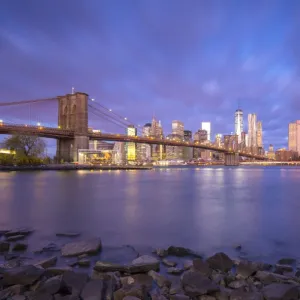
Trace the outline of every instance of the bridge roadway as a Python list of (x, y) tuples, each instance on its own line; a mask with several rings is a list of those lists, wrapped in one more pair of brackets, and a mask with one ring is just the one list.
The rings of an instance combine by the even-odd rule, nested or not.
[[(130, 142), (148, 144), (159, 144), (169, 146), (180, 146), (197, 148), (217, 152), (229, 154), (231, 153), (234, 154), (235, 152), (229, 149), (229, 150), (222, 147), (219, 147), (207, 144), (200, 143), (196, 141), (190, 142), (180, 141), (165, 139), (159, 139), (151, 137), (127, 136), (129, 135), (116, 134), (100, 133), (88, 132), (87, 136), (92, 140), (116, 141), (125, 142)], [(40, 126), (22, 125), (15, 125), (0, 123), (0, 134), (16, 134), (35, 135), (46, 138), (65, 139), (74, 139), (76, 133), (72, 130), (68, 130), (64, 129)], [(265, 156), (256, 155), (246, 152), (238, 151), (238, 155), (244, 157), (251, 158), (259, 160), (268, 160)]]

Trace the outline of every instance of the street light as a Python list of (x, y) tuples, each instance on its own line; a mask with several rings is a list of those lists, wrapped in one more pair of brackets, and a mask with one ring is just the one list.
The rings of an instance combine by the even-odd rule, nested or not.
[(37, 126), (41, 126), (41, 123), (39, 122), (38, 121)]

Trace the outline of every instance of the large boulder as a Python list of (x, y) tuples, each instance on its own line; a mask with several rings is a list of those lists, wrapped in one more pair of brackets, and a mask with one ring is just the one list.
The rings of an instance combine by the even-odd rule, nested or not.
[(131, 264), (128, 267), (127, 272), (131, 274), (138, 273), (146, 273), (152, 270), (156, 271), (159, 270), (160, 266), (160, 261), (154, 257), (147, 255), (143, 255), (133, 260)]
[[(230, 300), (262, 300), (264, 299), (261, 293), (253, 291), (245, 291), (241, 289), (237, 289), (239, 290), (234, 290), (230, 295)], [(228, 299), (228, 297), (224, 298), (222, 299)]]
[(88, 282), (86, 284), (83, 289), (81, 293), (81, 298), (83, 299), (100, 300), (104, 299), (102, 297), (102, 291), (104, 287), (103, 281), (99, 279), (95, 279)]
[(57, 256), (51, 256), (53, 257), (49, 257), (38, 261), (33, 264), (36, 266), (40, 266), (44, 268), (47, 268), (55, 266), (57, 261)]
[(249, 278), (248, 277), (253, 275), (259, 270), (257, 264), (253, 264), (252, 262), (248, 261), (243, 261), (239, 263), (237, 267), (236, 272), (241, 277), (247, 279), (245, 278)]
[(42, 294), (49, 294), (53, 295), (60, 292), (61, 288), (62, 290), (64, 286), (64, 284), (62, 280), (62, 276), (57, 276), (50, 278), (40, 284), (39, 285), (36, 291), (37, 293)]
[(113, 299), (116, 300), (122, 300), (127, 296), (131, 296), (136, 297), (139, 299), (147, 299), (147, 293), (146, 289), (142, 286), (138, 285), (126, 285), (128, 286), (124, 286), (120, 289), (114, 292)]
[(202, 295), (214, 293), (219, 291), (219, 288), (217, 284), (204, 275), (198, 271), (195, 271), (189, 270), (182, 275), (182, 285), (185, 292), (188, 296), (193, 297), (201, 296)]
[(12, 286), (7, 288), (0, 291), (0, 299), (12, 299), (11, 297), (22, 294), (25, 292), (25, 287), (22, 285), (14, 285)]
[(30, 285), (34, 283), (43, 275), (45, 271), (32, 265), (29, 265), (25, 266), (8, 269), (3, 273), (3, 284), (6, 285), (14, 285), (18, 284), (23, 285)]
[(285, 284), (279, 283), (272, 283), (272, 284), (265, 286), (262, 291), (265, 299), (268, 300), (293, 300), (298, 299), (298, 290), (296, 286), (294, 285)]
[(183, 247), (171, 246), (167, 249), (168, 255), (178, 256), (181, 257), (188, 256), (192, 256), (200, 258), (202, 257), (201, 255), (188, 248)]
[(265, 271), (259, 271), (255, 274), (255, 278), (257, 279), (264, 284), (270, 284), (276, 282), (285, 282), (289, 280), (289, 277), (274, 273)]
[(234, 263), (225, 253), (221, 252), (220, 253), (216, 253), (216, 254), (212, 256), (207, 259), (207, 262), (210, 267), (210, 268), (218, 270), (225, 272), (229, 271), (232, 267), (233, 267)]
[(80, 294), (82, 290), (89, 278), (87, 274), (83, 273), (76, 273), (73, 271), (67, 271), (62, 275), (62, 279), (65, 285), (68, 289), (73, 295), (80, 295)]
[(212, 272), (212, 270), (209, 266), (208, 263), (199, 258), (197, 258), (193, 260), (193, 263), (194, 269), (198, 271), (202, 274), (206, 276), (211, 276)]
[(163, 286), (170, 287), (171, 285), (171, 281), (162, 275), (152, 270), (148, 272), (148, 274), (156, 283), (160, 288), (165, 287)]
[(94, 271), (95, 270), (99, 272), (113, 272), (118, 271), (123, 273), (124, 272), (127, 270), (127, 266), (125, 265), (113, 263), (100, 261), (97, 261), (94, 267)]
[(91, 239), (75, 242), (68, 243), (62, 247), (61, 252), (63, 257), (64, 256), (78, 256), (84, 254), (95, 254), (99, 252), (101, 250), (102, 246), (101, 239), (99, 238), (95, 238)]

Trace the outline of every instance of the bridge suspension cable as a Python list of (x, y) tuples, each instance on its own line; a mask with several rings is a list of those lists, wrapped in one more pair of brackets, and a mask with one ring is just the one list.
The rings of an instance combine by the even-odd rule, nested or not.
[(56, 96), (55, 98), (50, 98), (40, 99), (30, 100), (20, 101), (6, 102), (0, 103), (0, 107), (7, 106), (21, 105), (26, 104), (36, 103), (50, 101), (57, 100)]

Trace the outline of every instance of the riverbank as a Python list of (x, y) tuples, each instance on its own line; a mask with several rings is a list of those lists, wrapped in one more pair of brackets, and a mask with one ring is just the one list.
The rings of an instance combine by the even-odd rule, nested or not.
[[(224, 253), (220, 252), (206, 258), (188, 248), (173, 246), (148, 251), (137, 249), (131, 246), (113, 247), (106, 247), (98, 237), (81, 240), (79, 232), (61, 232), (56, 234), (56, 238), (62, 238), (61, 243), (47, 243), (39, 248), (29, 251), (30, 247), (27, 238), (34, 233), (30, 227), (12, 230), (1, 230), (2, 238), (0, 242), (1, 259), (0, 272), (2, 289), (0, 293), (0, 299), (94, 299), (135, 300), (139, 299), (174, 300), (197, 299), (201, 300), (228, 299), (234, 300), (245, 299), (284, 299), (288, 300), (299, 299), (300, 277), (296, 260), (292, 258), (282, 258), (274, 265), (237, 259), (232, 259)], [(237, 253), (241, 250), (241, 246), (235, 246)]]
[(89, 165), (69, 164), (50, 164), (52, 165), (30, 166), (0, 166), (0, 171), (64, 171), (85, 170), (149, 170), (153, 168), (151, 165), (147, 166), (129, 166), (131, 165), (124, 166), (110, 165), (112, 166), (106, 165)]

